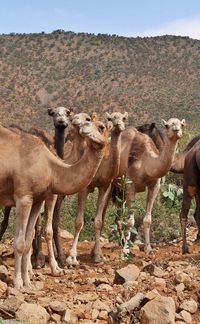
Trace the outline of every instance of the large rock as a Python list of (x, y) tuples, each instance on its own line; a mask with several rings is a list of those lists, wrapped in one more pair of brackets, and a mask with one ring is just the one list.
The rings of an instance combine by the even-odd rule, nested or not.
[(12, 295), (10, 296), (6, 299), (5, 300), (1, 306), (1, 308), (5, 311), (9, 312), (14, 313), (20, 308), (21, 304), (25, 303), (24, 302), (24, 297), (12, 296)]
[(16, 319), (19, 321), (21, 321), (28, 324), (46, 324), (49, 318), (49, 314), (47, 312), (42, 306), (36, 304), (23, 303), (20, 307), (16, 313)]
[(3, 296), (6, 292), (8, 288), (7, 284), (4, 282), (0, 280), (0, 297)]
[(64, 314), (64, 313), (66, 309), (66, 304), (64, 302), (56, 301), (51, 301), (49, 305), (52, 310), (57, 313), (61, 315)]
[(183, 302), (180, 306), (180, 308), (189, 312), (192, 314), (196, 312), (198, 308), (198, 305), (196, 301), (192, 299), (188, 300), (183, 301)]
[(140, 273), (140, 269), (136, 266), (132, 264), (129, 264), (129, 265), (116, 271), (114, 280), (114, 284), (122, 284), (126, 282), (135, 281), (138, 277)]
[(175, 322), (175, 305), (174, 301), (171, 297), (167, 297), (159, 296), (152, 300), (145, 304), (145, 305), (141, 310), (140, 315), (141, 323), (144, 324), (161, 324), (159, 323), (174, 324)]
[(5, 283), (7, 281), (8, 277), (9, 273), (8, 275), (8, 271), (5, 265), (0, 265), (0, 280), (4, 281)]

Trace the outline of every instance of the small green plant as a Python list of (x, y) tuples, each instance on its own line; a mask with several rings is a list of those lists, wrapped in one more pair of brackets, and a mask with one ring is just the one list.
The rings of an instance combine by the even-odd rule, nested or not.
[(132, 182), (129, 177), (123, 175), (122, 177), (118, 178), (118, 182), (117, 186), (119, 189), (119, 194), (116, 195), (116, 199), (119, 207), (116, 213), (115, 223), (110, 226), (111, 231), (110, 232), (109, 240), (118, 242), (121, 249), (121, 254), (120, 256), (122, 260), (131, 260), (133, 256), (129, 248), (132, 246), (132, 239), (137, 233), (137, 232), (134, 226), (135, 223), (133, 211), (129, 209), (127, 205), (126, 196), (127, 186), (131, 184)]
[(165, 190), (163, 190), (162, 194), (164, 198), (164, 201), (167, 207), (169, 208), (173, 208), (180, 207), (180, 203), (182, 199), (183, 193), (183, 189), (178, 187), (176, 184), (168, 184), (166, 188), (165, 186)]

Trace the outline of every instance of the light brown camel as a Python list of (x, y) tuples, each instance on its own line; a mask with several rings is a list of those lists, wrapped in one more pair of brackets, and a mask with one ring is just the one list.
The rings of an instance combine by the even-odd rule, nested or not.
[[(149, 237), (152, 207), (160, 187), (160, 177), (166, 174), (170, 167), (173, 159), (177, 140), (182, 136), (182, 128), (185, 124), (185, 120), (179, 121), (178, 119), (172, 118), (167, 122), (163, 121), (166, 129), (166, 140), (164, 146), (162, 144), (162, 134), (161, 139), (156, 135), (154, 139), (156, 144), (155, 145), (153, 140), (146, 135), (141, 133), (134, 128), (129, 128), (123, 131), (121, 137), (121, 145), (119, 170), (117, 177), (121, 176), (124, 174), (130, 176), (134, 183), (129, 188), (127, 198), (130, 210), (132, 207), (132, 203), (135, 193), (148, 189), (147, 204), (146, 214), (144, 219), (145, 231), (145, 250), (147, 253), (151, 250)], [(99, 194), (98, 207), (96, 215), (101, 215), (95, 219), (95, 229), (96, 239), (94, 251), (94, 259), (97, 263), (103, 261), (103, 255), (99, 241), (99, 237), (102, 229), (102, 219), (104, 218), (111, 192), (111, 186), (108, 186), (103, 198)], [(67, 261), (70, 264), (77, 265), (77, 244), (80, 231), (83, 225), (83, 215), (84, 203), (88, 193), (87, 191), (83, 191), (83, 193), (79, 193), (78, 208), (75, 237)], [(98, 176), (99, 170), (94, 178), (94, 179)], [(118, 182), (116, 179), (114, 188)], [(105, 157), (100, 166), (100, 168), (105, 159)], [(160, 147), (161, 152), (158, 151)], [(93, 180), (91, 184), (95, 181)]]
[[(29, 130), (29, 133), (37, 136), (41, 138), (45, 143), (50, 150), (53, 151), (54, 146), (57, 153), (60, 158), (63, 158), (63, 151), (65, 140), (65, 130), (68, 126), (70, 121), (69, 122), (69, 117), (73, 114), (72, 110), (64, 107), (58, 107), (56, 108), (49, 108), (48, 111), (49, 116), (53, 117), (54, 129), (55, 129), (54, 138), (46, 132), (40, 129), (33, 127)], [(4, 212), (4, 217), (2, 222), (0, 226), (0, 240), (1, 240), (8, 226), (10, 211), (11, 211), (11, 207), (5, 207)], [(12, 125), (11, 124), (10, 129), (17, 133), (19, 133), (24, 130), (23, 129), (17, 125)], [(37, 230), (36, 228), (36, 232), (37, 234)], [(37, 241), (36, 239), (35, 244)], [(39, 232), (38, 235), (40, 234)]]
[[(2, 126), (0, 128), (0, 204), (6, 206), (16, 206), (16, 226), (14, 242), (15, 266), (14, 283), (15, 287), (19, 288), (25, 286), (30, 286), (30, 280), (28, 270), (29, 257), (34, 231), (35, 224), (43, 201), (45, 200), (46, 218), (46, 227), (45, 231), (49, 253), (49, 259), (51, 268), (53, 273), (57, 273), (59, 269), (53, 253), (52, 238), (52, 218), (53, 210), (56, 199), (56, 194), (73, 194), (82, 189), (89, 184), (97, 170), (100, 163), (103, 157), (106, 139), (105, 126), (99, 122), (97, 123), (85, 122), (80, 131), (82, 135), (87, 137), (88, 142), (88, 146), (80, 160), (76, 163), (72, 165), (67, 165), (49, 151), (42, 141), (32, 135), (25, 133), (17, 134)], [(10, 158), (12, 152), (13, 159)]]
[[(132, 211), (134, 206), (134, 198), (136, 193), (145, 191), (147, 187), (147, 194), (146, 213), (143, 221), (145, 238), (145, 252), (148, 253), (151, 251), (150, 236), (151, 214), (154, 202), (160, 187), (160, 178), (165, 175), (170, 168), (174, 157), (177, 141), (182, 135), (182, 129), (185, 125), (185, 120), (180, 121), (178, 118), (172, 118), (167, 121), (162, 120), (165, 127), (165, 139), (163, 148), (159, 151), (150, 137), (145, 134), (139, 132), (135, 129), (128, 129), (123, 132), (122, 137), (122, 145), (119, 176), (125, 175), (131, 178), (132, 182), (129, 186), (127, 192), (127, 201), (130, 211)], [(115, 182), (115, 186), (117, 186), (118, 179)]]
[(88, 187), (78, 194), (78, 209), (76, 218), (75, 229), (75, 233), (74, 240), (67, 259), (67, 263), (71, 265), (75, 265), (78, 263), (77, 258), (77, 245), (80, 233), (84, 223), (84, 209), (87, 197), (88, 194), (93, 191), (96, 186), (99, 192), (96, 212), (95, 219), (95, 237), (96, 235), (94, 250), (94, 258), (96, 263), (102, 260), (102, 253), (100, 243), (100, 237), (105, 208), (107, 207), (108, 199), (109, 199), (112, 180), (116, 177), (119, 171), (120, 154), (121, 146), (121, 135), (122, 131), (124, 131), (128, 116), (127, 112), (123, 114), (115, 112), (111, 114), (105, 113), (110, 127), (112, 127), (111, 132), (111, 138), (110, 143), (107, 154), (103, 159), (96, 174)]
[[(68, 139), (64, 146), (62, 150), (62, 156), (67, 164), (71, 164), (77, 162), (85, 151), (83, 150), (87, 147), (85, 139), (79, 132), (82, 125), (85, 121), (96, 121), (96, 114), (94, 113), (90, 116), (85, 113), (80, 113), (73, 116), (71, 125), (72, 126), (68, 127), (67, 138)], [(60, 265), (64, 266), (66, 257), (64, 255), (61, 242), (60, 235), (60, 210), (61, 204), (65, 196), (58, 196), (54, 209), (53, 218), (53, 234), (55, 245), (57, 257), (58, 261)], [(42, 238), (41, 240), (42, 230), (40, 225), (39, 228), (36, 232), (37, 236), (35, 240), (36, 242), (34, 249), (34, 267), (38, 268), (44, 265), (45, 261), (45, 257), (42, 253)], [(36, 136), (40, 136), (44, 134), (37, 130)], [(59, 142), (59, 138), (57, 136), (57, 142)]]

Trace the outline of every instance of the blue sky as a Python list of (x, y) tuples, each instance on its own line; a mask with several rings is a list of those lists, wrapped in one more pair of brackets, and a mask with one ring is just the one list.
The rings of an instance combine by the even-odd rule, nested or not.
[(48, 32), (58, 29), (70, 30), (76, 32), (102, 33), (123, 35), (126, 36), (151, 36), (167, 34), (180, 35), (200, 39), (200, 0), (100, 0), (4, 0), (0, 0), (0, 33), (8, 33), (12, 32), (21, 33), (39, 32), (43, 31)]

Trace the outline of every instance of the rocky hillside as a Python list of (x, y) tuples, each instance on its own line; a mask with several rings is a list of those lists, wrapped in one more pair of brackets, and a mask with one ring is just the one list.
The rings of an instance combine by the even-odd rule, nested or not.
[(37, 34), (18, 34), (0, 35), (0, 121), (6, 124), (15, 122), (27, 127), (33, 124), (46, 128), (51, 127), (51, 123), (46, 114), (46, 107), (61, 105), (73, 107), (77, 111), (97, 111), (101, 113), (107, 110), (127, 110), (131, 115), (131, 122), (135, 125), (148, 121), (175, 116), (181, 118), (185, 117), (189, 122), (193, 120), (198, 121), (197, 117), (200, 107), (200, 93), (199, 89), (200, 75), (200, 41), (182, 37), (170, 36), (146, 38), (127, 38), (114, 35), (97, 35), (81, 33), (66, 32), (60, 30), (47, 34), (43, 33)]

